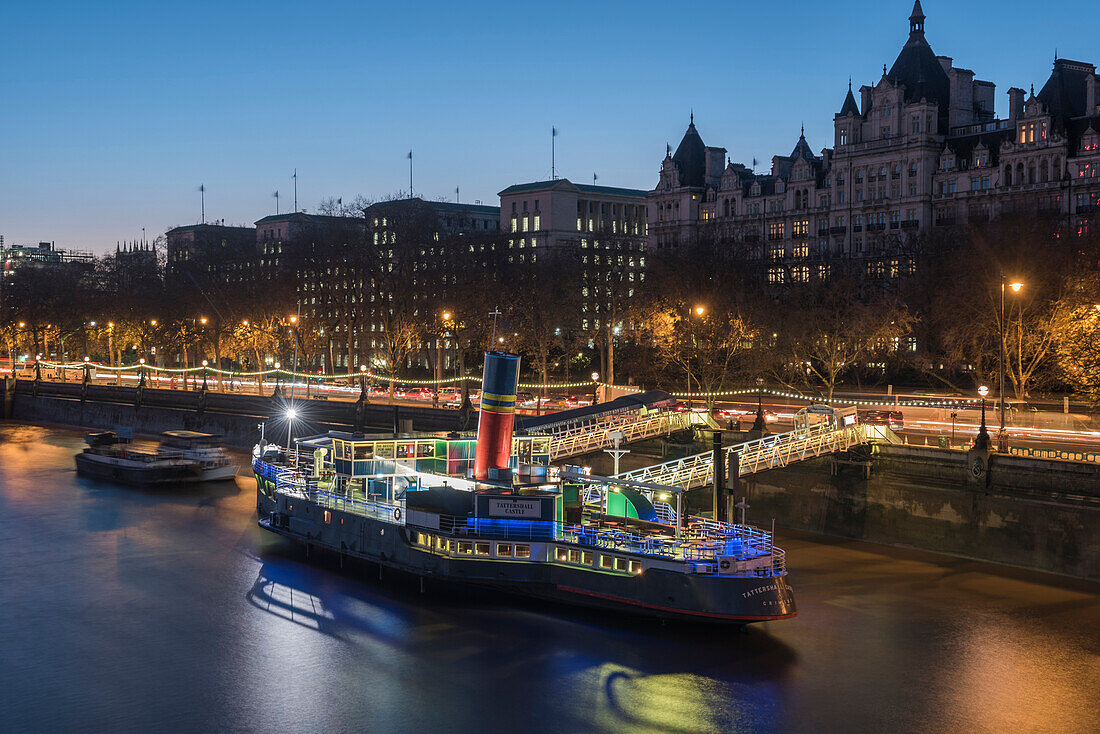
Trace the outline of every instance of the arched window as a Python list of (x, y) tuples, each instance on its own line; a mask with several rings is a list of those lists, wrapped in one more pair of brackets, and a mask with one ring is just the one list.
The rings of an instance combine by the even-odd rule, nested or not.
[(1010, 164), (1005, 166), (1004, 171), (1004, 185), (1008, 186), (1012, 186), (1012, 169)]
[(1039, 181), (1045, 184), (1048, 180), (1048, 162), (1045, 158), (1040, 161), (1039, 172)]
[(1053, 163), (1051, 171), (1052, 180), (1057, 181), (1062, 180), (1062, 172), (1060, 158), (1061, 157), (1055, 156), (1053, 160)]
[(1016, 166), (1016, 185), (1022, 185), (1026, 182), (1024, 176), (1024, 166), (1022, 162), (1018, 162)]
[(1036, 181), (1036, 169), (1034, 161), (1030, 161), (1028, 168), (1028, 183), (1033, 185)]
[(730, 201), (728, 198), (724, 200), (724, 216), (729, 218), (730, 214)]

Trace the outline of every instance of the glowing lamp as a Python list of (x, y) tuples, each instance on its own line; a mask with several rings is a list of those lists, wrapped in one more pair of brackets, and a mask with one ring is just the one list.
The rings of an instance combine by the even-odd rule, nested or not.
[(286, 418), (289, 420), (293, 420), (297, 417), (297, 413), (296, 409), (291, 408), (286, 411)]
[(978, 391), (981, 397), (984, 398), (988, 395), (989, 391), (989, 387), (983, 385), (978, 388)]
[(592, 372), (591, 374), (591, 378), (593, 382), (598, 381), (599, 379), (599, 373), (597, 372)]
[(204, 359), (203, 361), (202, 359), (202, 365), (203, 367), (207, 367), (208, 365), (208, 361)]
[(1023, 286), (1023, 283), (1019, 282), (1014, 282), (1009, 284), (1009, 287), (1015, 292), (1019, 292)]
[(274, 368), (277, 370), (281, 368), (281, 363), (277, 361), (274, 364)]

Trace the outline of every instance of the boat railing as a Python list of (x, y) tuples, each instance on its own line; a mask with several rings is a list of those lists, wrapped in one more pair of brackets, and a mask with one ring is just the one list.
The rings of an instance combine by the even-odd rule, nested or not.
[(396, 524), (403, 525), (405, 520), (405, 506), (403, 502), (389, 502), (382, 500), (361, 499), (321, 490), (315, 488), (310, 494), (309, 498), (325, 508), (348, 512), (387, 521)]

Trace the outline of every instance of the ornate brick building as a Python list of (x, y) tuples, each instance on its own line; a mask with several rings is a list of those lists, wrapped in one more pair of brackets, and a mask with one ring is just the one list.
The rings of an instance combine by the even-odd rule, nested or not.
[(943, 227), (968, 225), (1011, 214), (1047, 213), (1055, 215), (1061, 234), (1086, 234), (1100, 205), (1100, 79), (1093, 64), (1057, 59), (1049, 78), (1038, 93), (1011, 87), (1006, 117), (994, 116), (994, 83), (976, 79), (973, 71), (954, 66), (953, 59), (935, 54), (925, 38), (925, 16), (918, 0), (909, 19), (909, 36), (892, 67), (874, 84), (860, 87), (858, 103), (850, 85), (839, 112), (834, 115), (834, 141), (816, 155), (802, 134), (789, 155), (773, 157), (770, 172), (761, 175), (745, 165), (727, 161), (725, 149), (705, 146), (692, 120), (676, 152), (666, 151), (657, 187), (649, 193), (649, 247), (657, 251), (684, 246), (699, 236), (716, 236), (762, 261), (770, 283), (802, 282), (828, 275), (832, 263), (840, 259), (861, 261), (867, 276), (887, 281), (903, 277), (912, 266), (911, 252), (918, 235)]

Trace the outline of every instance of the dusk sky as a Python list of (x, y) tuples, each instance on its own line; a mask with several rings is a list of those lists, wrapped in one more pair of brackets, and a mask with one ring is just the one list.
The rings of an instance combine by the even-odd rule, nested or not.
[[(55, 240), (59, 247), (105, 251), (117, 242), (200, 220), (199, 184), (206, 184), (206, 219), (245, 225), (275, 211), (274, 190), (280, 190), (282, 211), (292, 207), (294, 168), (299, 174), (298, 206), (313, 211), (322, 197), (385, 196), (408, 190), (408, 149), (415, 150), (415, 193), (431, 200), (443, 197), (498, 204), (496, 193), (510, 184), (550, 178), (550, 126), (557, 126), (557, 175), (578, 181), (650, 189), (668, 141), (675, 149), (692, 110), (705, 143), (727, 148), (734, 161), (768, 163), (772, 154), (789, 154), (803, 121), (813, 150), (832, 144), (832, 115), (841, 107), (850, 74), (854, 85), (876, 82), (906, 41), (911, 2), (765, 2), (345, 3), (141, 2), (11, 3), (4, 10), (0, 84), (0, 231), (8, 245)], [(997, 114), (1004, 115), (1009, 86), (1043, 85), (1055, 56), (1100, 62), (1095, 33), (1077, 32), (1064, 14), (1036, 12), (1034, 3), (926, 1), (926, 37), (934, 50), (997, 84)]]

